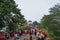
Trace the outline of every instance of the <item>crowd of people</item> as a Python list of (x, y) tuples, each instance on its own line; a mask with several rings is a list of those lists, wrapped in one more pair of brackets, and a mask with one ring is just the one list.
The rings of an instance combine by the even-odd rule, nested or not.
[[(23, 38), (23, 40), (34, 40), (35, 37), (35, 40), (50, 40), (47, 34), (42, 30), (38, 30), (34, 29), (30, 30), (23, 30), (19, 29), (21, 30), (14, 30), (9, 33), (6, 33), (4, 36), (3, 40), (7, 40), (11, 38), (13, 38), (13, 40), (21, 40), (21, 38), (20, 37), (25, 35), (29, 35), (29, 38)], [(34, 38), (33, 36), (34, 34)], [(2, 40), (1, 38), (0, 40)]]
[[(19, 30), (15, 31), (17, 30), (12, 31), (9, 33), (8, 33), (5, 35), (3, 40), (8, 40), (9, 38), (13, 38), (13, 40), (15, 40), (19, 39), (20, 40), (20, 37), (25, 35), (29, 35), (29, 39), (27, 38), (22, 39), (25, 40), (34, 40), (35, 37), (35, 40), (50, 40), (48, 36), (44, 31), (40, 30), (33, 29), (31, 30), (20, 30), (22, 29)], [(34, 39), (33, 37), (34, 34)]]

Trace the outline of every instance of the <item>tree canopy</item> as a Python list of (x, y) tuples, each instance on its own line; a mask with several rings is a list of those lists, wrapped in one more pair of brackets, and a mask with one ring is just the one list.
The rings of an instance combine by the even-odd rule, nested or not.
[(49, 34), (52, 38), (52, 40), (60, 40), (60, 4), (56, 4), (54, 7), (50, 8), (50, 12), (49, 10), (50, 14), (49, 15), (45, 15), (42, 19), (42, 20), (41, 24), (45, 27), (43, 28), (47, 28)]
[(21, 23), (22, 25), (25, 21), (25, 18), (24, 17), (21, 13), (20, 11), (22, 10), (16, 7), (19, 5), (16, 4), (14, 0), (0, 0), (0, 29), (1, 29), (6, 26), (10, 27), (10, 31), (12, 28), (15, 28), (15, 24), (17, 28), (19, 26), (17, 24)]

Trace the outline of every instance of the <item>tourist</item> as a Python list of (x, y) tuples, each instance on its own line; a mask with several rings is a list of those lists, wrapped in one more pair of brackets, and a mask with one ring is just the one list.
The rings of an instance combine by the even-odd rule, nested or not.
[(32, 35), (30, 35), (30, 40), (34, 40), (32, 38)]
[(34, 33), (36, 37), (37, 31), (36, 33), (36, 28)]

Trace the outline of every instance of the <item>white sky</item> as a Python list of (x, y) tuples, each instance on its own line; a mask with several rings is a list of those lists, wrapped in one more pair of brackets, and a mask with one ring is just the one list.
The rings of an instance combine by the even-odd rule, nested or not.
[(43, 16), (44, 15), (45, 15), (49, 14), (48, 10), (49, 12), (49, 8), (50, 8), (56, 4), (60, 2), (60, 0), (15, 0), (16, 4), (18, 4), (18, 8), (21, 9), (21, 13), (24, 15), (27, 20), (38, 21), (39, 22)]

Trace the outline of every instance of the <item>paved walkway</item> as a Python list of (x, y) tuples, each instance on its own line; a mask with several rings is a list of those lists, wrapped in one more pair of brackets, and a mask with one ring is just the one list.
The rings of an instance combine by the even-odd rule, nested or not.
[[(16, 40), (24, 40), (24, 38), (28, 38), (29, 40), (30, 36), (28, 35), (24, 35), (18, 38), (21, 38)], [(33, 40), (36, 40), (36, 37), (33, 35), (32, 34)], [(14, 40), (14, 38), (10, 38), (9, 40)]]

